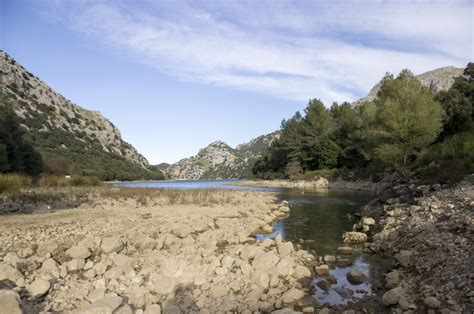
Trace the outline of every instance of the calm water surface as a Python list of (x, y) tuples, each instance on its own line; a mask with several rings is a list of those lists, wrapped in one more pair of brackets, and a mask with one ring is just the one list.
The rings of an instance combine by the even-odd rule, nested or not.
[[(316, 252), (319, 257), (327, 254), (336, 255), (337, 247), (342, 246), (341, 236), (345, 232), (351, 230), (353, 225), (357, 221), (353, 218), (360, 212), (362, 206), (372, 199), (373, 195), (365, 192), (336, 190), (324, 191), (308, 189), (303, 190), (268, 187), (258, 187), (231, 185), (239, 180), (179, 180), (175, 181), (139, 182), (123, 182), (115, 184), (125, 186), (176, 189), (230, 189), (278, 192), (280, 200), (287, 200), (291, 209), (289, 216), (274, 223), (275, 232), (269, 235), (256, 235), (258, 241), (268, 237), (273, 238), (279, 235), (285, 240), (301, 245), (304, 249)], [(337, 279), (337, 283), (332, 285), (329, 291), (325, 291), (318, 287), (316, 283), (325, 279), (319, 278), (313, 279), (314, 296), (320, 304), (346, 304), (371, 293), (372, 287), (372, 282), (378, 278), (380, 273), (379, 264), (375, 257), (371, 257), (364, 255), (359, 252), (352, 256), (354, 264), (349, 267), (336, 267), (329, 272)], [(346, 275), (351, 269), (356, 269), (364, 273), (370, 279), (365, 283), (358, 285), (353, 285), (347, 281)]]

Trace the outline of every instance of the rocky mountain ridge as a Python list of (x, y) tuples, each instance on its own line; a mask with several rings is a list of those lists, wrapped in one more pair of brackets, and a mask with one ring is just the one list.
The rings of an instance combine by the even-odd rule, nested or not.
[[(17, 115), (29, 139), (37, 148), (46, 159), (62, 156), (71, 164), (72, 172), (103, 176), (100, 167), (106, 167), (113, 178), (116, 166), (127, 164), (147, 172), (149, 166), (148, 161), (131, 145), (123, 140), (119, 129), (98, 111), (87, 110), (73, 103), (28, 71), (5, 52), (0, 51), (0, 89), (1, 105), (10, 104)], [(91, 164), (92, 160), (82, 155), (99, 156), (104, 165), (97, 164)], [(115, 165), (106, 162), (113, 159)]]
[(192, 157), (183, 159), (178, 162), (171, 165), (165, 170), (166, 175), (172, 179), (183, 179), (187, 180), (198, 179), (233, 179), (247, 177), (251, 175), (251, 170), (256, 161), (266, 147), (269, 147), (273, 141), (279, 137), (279, 132), (274, 132), (269, 134), (257, 137), (249, 142), (239, 145), (235, 149), (221, 141), (215, 141), (199, 151), (197, 155)]
[[(421, 83), (424, 86), (428, 87), (433, 92), (437, 92), (447, 90), (454, 84), (455, 78), (463, 75), (464, 69), (462, 68), (457, 68), (453, 66), (447, 66), (432, 70), (431, 70), (415, 76)], [(353, 102), (352, 105), (357, 105), (362, 103), (366, 101), (371, 101), (375, 99), (380, 88), (382, 84), (383, 80), (381, 80), (372, 88), (367, 96)]]

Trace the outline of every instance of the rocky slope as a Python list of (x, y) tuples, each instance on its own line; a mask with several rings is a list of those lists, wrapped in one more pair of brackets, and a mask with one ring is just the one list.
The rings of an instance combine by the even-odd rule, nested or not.
[(184, 159), (168, 167), (164, 172), (172, 179), (222, 179), (241, 178), (250, 176), (252, 168), (264, 149), (270, 146), (273, 141), (279, 136), (279, 132), (275, 132), (255, 138), (247, 143), (239, 145), (234, 149), (222, 141), (217, 141), (212, 143), (205, 148), (201, 149), (197, 155), (189, 158)]
[(0, 95), (1, 105), (10, 104), (18, 116), (27, 136), (42, 154), (45, 159), (49, 159), (59, 156), (63, 157), (70, 163), (72, 172), (105, 176), (102, 170), (105, 167), (112, 176), (126, 166), (130, 166), (134, 172), (146, 173), (148, 169), (148, 161), (132, 146), (123, 140), (119, 130), (99, 112), (87, 110), (73, 103), (58, 93), (23, 67), (6, 53), (0, 50)]
[[(456, 77), (463, 75), (464, 68), (458, 68), (451, 66), (444, 67), (432, 70), (415, 76), (422, 84), (424, 86), (429, 87), (432, 92), (438, 92), (444, 90), (448, 90), (453, 84)], [(378, 92), (382, 84), (382, 81), (380, 81), (372, 88), (367, 96), (358, 100), (352, 103), (355, 105), (360, 104), (366, 101), (371, 101), (376, 98)]]

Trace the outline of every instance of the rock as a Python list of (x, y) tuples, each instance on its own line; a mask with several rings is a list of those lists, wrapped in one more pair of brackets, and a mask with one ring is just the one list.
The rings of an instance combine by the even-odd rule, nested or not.
[(339, 247), (337, 250), (338, 254), (343, 255), (351, 255), (353, 250), (351, 247), (343, 246), (345, 247)]
[(359, 232), (345, 232), (342, 237), (345, 244), (361, 244), (366, 242), (367, 240), (367, 236), (365, 233)]
[(332, 255), (325, 255), (323, 259), (326, 264), (330, 265), (334, 265), (336, 262), (336, 257)]
[(388, 291), (383, 295), (382, 300), (383, 304), (387, 306), (396, 305), (398, 302), (400, 298), (404, 296), (404, 289), (400, 287), (396, 287)]
[(55, 243), (53, 242), (49, 242), (47, 243), (43, 243), (39, 245), (36, 251), (37, 254), (42, 257), (46, 257), (50, 255), (56, 250), (57, 250), (59, 246)]
[(139, 247), (141, 251), (150, 250), (152, 250), (156, 248), (158, 243), (158, 241), (154, 240), (154, 239), (147, 236), (146, 236), (141, 239), (140, 240)]
[(15, 282), (15, 283), (20, 280), (23, 279), (23, 275), (16, 269), (13, 267), (9, 265), (4, 264), (0, 264), (0, 282), (4, 280), (9, 280)]
[(43, 263), (40, 270), (41, 272), (46, 274), (50, 274), (57, 278), (59, 278), (59, 266), (57, 262), (53, 259), (51, 258), (47, 258)]
[(87, 299), (92, 303), (95, 302), (104, 298), (106, 290), (102, 288), (100, 289), (94, 289), (88, 293)]
[(153, 304), (148, 306), (147, 306), (144, 312), (144, 314), (161, 314), (161, 306), (158, 304)]
[(281, 244), (280, 244), (278, 248), (278, 250), (279, 254), (284, 256), (288, 255), (293, 252), (294, 252), (294, 248), (293, 243), (289, 242), (285, 242)]
[(121, 306), (112, 313), (116, 314), (133, 314), (134, 312), (130, 306), (127, 304), (125, 304)]
[(69, 272), (71, 272), (83, 270), (83, 269), (85, 265), (85, 260), (83, 259), (73, 259), (67, 263), (67, 268)]
[(177, 286), (177, 282), (175, 278), (167, 276), (156, 274), (152, 274), (150, 277), (150, 282), (154, 289), (153, 289), (156, 293), (166, 295), (170, 294), (174, 292)]
[(269, 234), (273, 233), (274, 229), (273, 230), (273, 226), (269, 225), (266, 225), (262, 227), (262, 232), (266, 234)]
[(274, 254), (269, 252), (270, 253), (261, 253), (255, 257), (252, 263), (253, 268), (257, 270), (261, 270), (263, 271), (271, 269), (273, 267), (279, 262), (280, 258)]
[(17, 292), (16, 292), (12, 290), (7, 290), (1, 289), (0, 292), (0, 314), (22, 314), (20, 298)]
[(329, 291), (330, 287), (330, 285), (326, 280), (322, 280), (318, 282), (317, 281), (317, 286), (323, 290), (325, 291)]
[(32, 296), (37, 297), (41, 296), (45, 294), (49, 291), (50, 287), (50, 285), (49, 281), (42, 279), (36, 279), (28, 288), (28, 290)]
[(96, 301), (89, 305), (77, 311), (76, 313), (85, 314), (110, 314), (114, 313), (115, 310), (119, 308), (123, 301), (121, 297), (115, 296), (109, 296), (111, 297), (106, 297), (97, 301)]
[(315, 266), (315, 271), (317, 275), (321, 276), (325, 276), (329, 275), (329, 269), (328, 265), (321, 265), (316, 267)]
[(312, 277), (310, 269), (307, 268), (307, 267), (299, 265), (298, 264), (295, 268), (295, 270), (293, 276), (298, 280), (300, 280)]
[(424, 304), (430, 308), (433, 309), (437, 309), (441, 307), (441, 303), (435, 297), (431, 296), (424, 299)]
[(115, 252), (119, 252), (123, 247), (123, 243), (121, 240), (121, 239), (114, 237), (110, 237), (102, 239), (101, 248), (103, 252), (107, 254), (110, 253)]
[(353, 263), (353, 261), (347, 258), (337, 258), (336, 265), (336, 266), (341, 267), (348, 267), (352, 265)]
[(386, 282), (385, 287), (388, 289), (392, 289), (399, 285), (400, 279), (400, 273), (396, 270), (394, 270), (387, 274), (386, 274), (385, 278)]
[(364, 217), (361, 219), (361, 223), (366, 226), (374, 226), (375, 224), (375, 220), (373, 218), (369, 217)]
[(304, 298), (304, 292), (301, 290), (294, 288), (292, 288), (284, 293), (282, 296), (282, 302), (285, 304), (290, 304), (298, 301)]
[(348, 281), (352, 284), (357, 285), (362, 283), (365, 282), (366, 278), (366, 276), (361, 272), (356, 270), (352, 270), (348, 272), (346, 276)]
[(220, 298), (226, 295), (229, 291), (229, 290), (226, 286), (222, 285), (215, 285), (209, 292), (211, 297), (214, 299)]
[(283, 278), (293, 273), (293, 267), (291, 263), (286, 259), (281, 259), (276, 266), (276, 271), (279, 277)]
[(85, 247), (81, 245), (77, 245), (67, 250), (66, 253), (73, 259), (84, 259), (88, 258), (91, 254), (88, 248)]

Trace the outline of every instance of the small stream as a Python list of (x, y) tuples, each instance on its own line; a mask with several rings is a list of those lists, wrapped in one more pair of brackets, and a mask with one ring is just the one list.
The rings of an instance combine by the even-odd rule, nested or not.
[[(352, 230), (352, 225), (358, 221), (357, 217), (363, 205), (367, 204), (374, 196), (368, 192), (335, 190), (323, 191), (307, 189), (303, 190), (268, 187), (255, 187), (230, 185), (237, 180), (192, 180), (188, 181), (127, 182), (115, 184), (127, 186), (178, 189), (201, 189), (212, 188), (266, 191), (278, 192), (280, 200), (287, 200), (291, 209), (289, 216), (274, 223), (274, 232), (270, 234), (260, 234), (256, 236), (257, 240), (262, 240), (266, 238), (273, 238), (279, 235), (285, 240), (301, 245), (303, 249), (313, 252), (318, 256), (331, 255), (336, 255), (338, 247), (343, 246), (341, 237), (344, 232)], [(324, 283), (327, 278), (317, 277), (313, 279), (314, 297), (320, 304), (337, 305), (343, 305), (372, 294), (372, 284), (380, 278), (381, 266), (376, 257), (362, 254), (360, 249), (355, 248), (350, 258), (352, 265), (347, 267), (340, 267), (336, 266), (330, 270), (330, 276), (335, 283), (328, 285)], [(361, 284), (353, 285), (346, 278), (347, 273), (353, 269), (360, 271), (367, 277), (367, 281)], [(324, 286), (326, 290), (319, 288)]]

